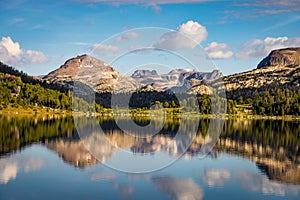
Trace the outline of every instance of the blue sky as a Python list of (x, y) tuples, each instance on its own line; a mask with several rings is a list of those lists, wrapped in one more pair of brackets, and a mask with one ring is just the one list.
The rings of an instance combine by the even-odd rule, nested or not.
[[(176, 30), (182, 33), (187, 33), (188, 37), (193, 39), (198, 46), (191, 45), (180, 48), (191, 49), (185, 52), (195, 52), (195, 48), (202, 49), (207, 53), (203, 58), (214, 64), (225, 74), (237, 73), (255, 68), (259, 61), (273, 49), (294, 46), (300, 46), (300, 3), (295, 0), (284, 0), (276, 2), (267, 0), (255, 1), (237, 1), (173, 0), (152, 0), (148, 1), (142, 0), (130, 0), (126, 1), (118, 0), (111, 1), (103, 0), (77, 0), (55, 1), (45, 0), (41, 1), (21, 0), (1, 0), (0, 5), (0, 60), (33, 75), (45, 74), (59, 67), (67, 59), (85, 53), (91, 54), (109, 63), (105, 55), (96, 54), (95, 48), (107, 49), (107, 53), (120, 50), (119, 43), (114, 43), (118, 37), (129, 40), (133, 43), (127, 45), (128, 49), (134, 45), (139, 46), (137, 42), (143, 32), (129, 29), (147, 27), (157, 27), (166, 28), (161, 37), (152, 43), (164, 48), (170, 48), (159, 44), (162, 37), (172, 43), (168, 29)], [(131, 64), (124, 64), (119, 70), (123, 73), (132, 69)], [(175, 36), (178, 45), (187, 43), (185, 42), (180, 43), (180, 37)], [(126, 31), (128, 36), (114, 35)], [(198, 63), (194, 63), (200, 70), (202, 66)], [(182, 50), (174, 49), (181, 54)], [(176, 63), (170, 62), (171, 67)], [(154, 59), (153, 63), (160, 62)]]

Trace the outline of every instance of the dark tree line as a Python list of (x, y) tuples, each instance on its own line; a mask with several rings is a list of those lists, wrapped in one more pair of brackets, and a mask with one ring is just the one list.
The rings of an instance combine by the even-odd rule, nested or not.
[(0, 73), (0, 109), (6, 108), (10, 105), (17, 108), (20, 107), (27, 108), (35, 106), (43, 106), (52, 108), (56, 109), (71, 110), (71, 97), (66, 94), (66, 93), (51, 89), (44, 88), (38, 84), (24, 83), (21, 78), (13, 75), (6, 74)]
[(254, 112), (254, 114), (265, 115), (273, 115), (277, 116), (290, 115), (300, 115), (300, 94), (297, 90), (283, 89), (285, 90), (278, 89), (274, 95), (274, 93), (272, 94), (268, 91), (264, 91), (263, 95), (260, 95), (256, 94), (253, 99), (252, 103), (252, 107)]

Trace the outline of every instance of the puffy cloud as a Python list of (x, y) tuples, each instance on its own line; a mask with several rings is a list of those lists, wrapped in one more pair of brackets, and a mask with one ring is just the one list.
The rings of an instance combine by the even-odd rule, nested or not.
[(43, 52), (30, 50), (27, 50), (23, 51), (23, 56), (24, 62), (29, 64), (42, 63), (48, 61), (48, 58)]
[(136, 32), (132, 31), (128, 31), (123, 33), (115, 39), (115, 43), (127, 42), (125, 41), (127, 41), (136, 39), (138, 36), (138, 34)]
[(99, 56), (113, 55), (119, 52), (120, 51), (119, 47), (113, 45), (99, 44), (94, 44), (92, 47), (92, 51)]
[(270, 37), (266, 37), (264, 40), (256, 39), (245, 43), (242, 47), (238, 53), (237, 51), (236, 57), (239, 59), (245, 59), (253, 57), (258, 57), (265, 56), (270, 53), (271, 50), (277, 49), (291, 47), (295, 47), (300, 46), (300, 37), (296, 38), (280, 37), (274, 38)]
[(154, 176), (153, 181), (158, 189), (163, 192), (164, 192), (169, 195), (170, 195), (177, 200), (190, 199), (199, 200), (203, 199), (204, 193), (203, 195), (203, 190), (191, 179), (181, 179), (173, 177), (155, 177)]
[(48, 58), (43, 52), (39, 51), (29, 50), (25, 50), (21, 48), (18, 42), (14, 42), (10, 37), (2, 37), (2, 38), (0, 42), (0, 59), (2, 62), (14, 65), (21, 66), (19, 65), (33, 64), (42, 63), (48, 61)]
[(223, 186), (230, 178), (230, 172), (228, 170), (222, 169), (208, 169), (210, 170), (205, 170), (205, 171), (202, 178), (203, 182), (204, 182), (210, 186)]
[(223, 43), (212, 42), (203, 49), (207, 52), (207, 58), (210, 59), (227, 59), (232, 57), (233, 55), (233, 53), (230, 48), (227, 44)]
[(159, 42), (154, 45), (155, 47), (164, 49), (175, 50), (190, 48), (193, 48), (204, 40), (205, 40), (208, 34), (208, 33), (205, 26), (203, 26), (197, 22), (191, 20), (181, 25), (177, 28), (177, 31), (171, 31), (166, 33), (160, 38)]

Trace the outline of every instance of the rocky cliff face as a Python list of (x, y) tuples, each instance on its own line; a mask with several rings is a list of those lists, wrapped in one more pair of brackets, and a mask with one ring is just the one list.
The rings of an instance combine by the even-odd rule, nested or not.
[(137, 70), (130, 76), (133, 78), (141, 78), (147, 76), (153, 76), (158, 75), (157, 71), (155, 70)]
[(265, 58), (259, 63), (257, 67), (258, 69), (271, 66), (285, 66), (296, 65), (300, 65), (300, 48), (285, 48), (287, 49), (282, 49), (274, 50)]
[[(267, 90), (274, 90), (281, 88), (299, 89), (300, 83), (300, 48), (290, 48), (274, 50), (258, 64), (257, 69), (224, 77), (218, 69), (211, 72), (199, 72), (189, 69), (177, 69), (165, 74), (159, 74), (154, 70), (136, 70), (130, 77), (123, 76), (110, 66), (97, 59), (87, 55), (78, 56), (67, 61), (58, 69), (48, 74), (43, 79), (49, 82), (55, 83), (66, 84), (76, 80), (81, 82), (89, 86), (98, 92), (123, 92), (146, 91), (167, 91), (171, 90), (177, 92), (190, 92), (200, 94), (211, 94), (213, 88), (224, 87), (218, 80), (223, 77), (228, 98), (237, 98), (241, 96), (245, 98), (249, 98), (253, 97), (254, 93)], [(210, 84), (212, 88), (208, 87)]]
[[(233, 98), (235, 99), (241, 96), (245, 98), (253, 98), (254, 92), (262, 92), (268, 89), (268, 91), (287, 88), (292, 89), (299, 89), (300, 83), (300, 48), (289, 48), (287, 49), (282, 49), (273, 51), (265, 58), (259, 63), (257, 69), (224, 77), (223, 81), (224, 80), (228, 98)], [(213, 86), (216, 87), (217, 83)]]
[(110, 66), (102, 61), (92, 57), (88, 55), (82, 55), (68, 60), (59, 68), (51, 72), (46, 76), (43, 79), (47, 81), (47, 82), (63, 84), (64, 85), (72, 83), (74, 81), (78, 81), (85, 84), (89, 86), (98, 92), (126, 92), (134, 90), (140, 86), (134, 79), (129, 77), (123, 76), (118, 72)]
[(187, 91), (196, 92), (201, 90), (195, 89), (191, 90), (191, 88), (198, 85), (203, 81), (208, 82), (213, 81), (222, 77), (222, 73), (218, 70), (214, 70), (213, 72), (200, 72), (190, 69), (175, 69), (166, 74), (159, 74), (154, 70), (136, 70), (130, 77), (122, 75), (110, 66), (102, 61), (85, 54), (68, 60), (59, 68), (51, 72), (42, 79), (49, 83), (54, 83), (62, 85), (68, 88), (71, 88), (74, 81), (80, 82), (91, 87), (94, 91), (102, 93), (106, 92), (123, 93), (139, 91), (166, 91), (171, 89), (177, 92), (185, 92)]
[(211, 72), (200, 72), (190, 69), (175, 69), (166, 74), (158, 74), (154, 69), (153, 71), (147, 70), (137, 70), (130, 76), (138, 81), (141, 85), (145, 86), (150, 85), (153, 90), (162, 91), (171, 90), (177, 92), (185, 92), (195, 86), (201, 83), (202, 81), (207, 82), (214, 81), (224, 76), (219, 70), (215, 70)]

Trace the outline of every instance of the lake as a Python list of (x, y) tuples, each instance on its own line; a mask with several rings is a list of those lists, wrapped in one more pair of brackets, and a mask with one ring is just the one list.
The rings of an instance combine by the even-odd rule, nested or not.
[(178, 119), (168, 118), (163, 120), (159, 118), (150, 121), (146, 119), (136, 119), (132, 120), (125, 117), (112, 118), (96, 117), (57, 118), (52, 116), (34, 116), (0, 115), (0, 199), (141, 199), (296, 199), (300, 199), (300, 121), (233, 119)]

